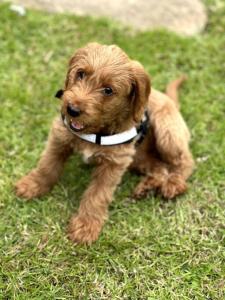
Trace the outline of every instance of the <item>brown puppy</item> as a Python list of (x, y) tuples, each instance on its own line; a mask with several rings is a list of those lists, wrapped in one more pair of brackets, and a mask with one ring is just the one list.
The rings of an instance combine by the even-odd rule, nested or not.
[[(49, 136), (47, 145), (36, 168), (16, 183), (16, 195), (29, 199), (40, 196), (48, 192), (57, 181), (63, 169), (64, 163), (74, 150), (82, 152), (85, 157), (95, 161), (96, 165), (91, 182), (83, 195), (78, 212), (71, 220), (69, 227), (69, 236), (72, 241), (90, 244), (97, 239), (107, 216), (108, 206), (112, 200), (113, 194), (124, 173), (129, 167), (136, 170), (145, 175), (134, 192), (135, 197), (140, 197), (146, 194), (150, 189), (156, 189), (166, 198), (173, 198), (186, 190), (186, 179), (191, 175), (193, 167), (193, 160), (189, 148), (189, 131), (178, 109), (176, 89), (182, 81), (182, 77), (168, 86), (167, 92), (172, 98), (152, 88), (150, 94), (150, 82), (149, 77), (142, 66), (138, 62), (130, 60), (128, 56), (117, 46), (106, 46), (95, 43), (91, 43), (77, 51), (70, 61), (64, 89), (59, 95), (62, 99), (62, 118), (58, 117), (54, 122)], [(136, 142), (137, 137), (125, 141), (117, 140), (115, 145), (99, 145), (99, 139), (93, 142), (88, 141), (83, 137), (96, 134), (108, 137), (108, 141), (113, 140), (121, 132), (123, 139), (131, 129), (139, 125), (146, 109), (150, 118), (148, 131), (141, 143)]]

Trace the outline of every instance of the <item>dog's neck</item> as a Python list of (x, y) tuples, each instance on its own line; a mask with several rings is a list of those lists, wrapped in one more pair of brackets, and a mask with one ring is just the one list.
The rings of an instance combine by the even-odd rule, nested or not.
[(116, 120), (110, 124), (106, 125), (102, 128), (101, 129), (98, 133), (102, 134), (103, 135), (112, 135), (120, 133), (128, 130), (132, 128), (132, 127), (136, 127), (137, 124), (131, 119), (132, 120), (127, 120), (119, 122)]

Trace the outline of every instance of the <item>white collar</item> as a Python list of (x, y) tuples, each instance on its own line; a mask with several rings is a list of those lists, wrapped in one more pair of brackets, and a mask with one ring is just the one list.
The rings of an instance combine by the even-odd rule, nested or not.
[(108, 146), (113, 145), (117, 145), (122, 144), (127, 142), (131, 142), (136, 136), (138, 140), (138, 138), (140, 134), (137, 129), (136, 127), (132, 127), (132, 128), (126, 131), (117, 134), (104, 136), (105, 135), (95, 134), (85, 134), (79, 133), (73, 130), (68, 123), (65, 117), (63, 115), (62, 118), (64, 124), (73, 134), (77, 136), (83, 140), (88, 141), (88, 142), (100, 145)]

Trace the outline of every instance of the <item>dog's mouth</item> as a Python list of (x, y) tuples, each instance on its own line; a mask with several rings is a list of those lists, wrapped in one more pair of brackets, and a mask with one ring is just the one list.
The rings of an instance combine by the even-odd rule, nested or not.
[(72, 119), (73, 118), (69, 118), (62, 112), (61, 111), (61, 116), (64, 124), (66, 127), (72, 131), (77, 132), (79, 132), (85, 129), (86, 129), (87, 125), (86, 127), (83, 122), (79, 120), (80, 121), (76, 120)]
[(71, 129), (72, 130), (78, 132), (83, 130), (85, 128), (84, 124), (78, 121), (70, 119), (72, 120), (69, 121), (69, 125)]

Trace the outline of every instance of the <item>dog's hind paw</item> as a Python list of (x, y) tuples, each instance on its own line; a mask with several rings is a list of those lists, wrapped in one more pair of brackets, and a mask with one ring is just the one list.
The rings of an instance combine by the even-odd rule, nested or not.
[(141, 182), (137, 185), (134, 191), (133, 196), (135, 199), (139, 199), (144, 197), (147, 196), (150, 191), (156, 191), (159, 187), (161, 184), (161, 179), (156, 177), (156, 176), (149, 175), (145, 177), (144, 177)]
[(166, 182), (162, 185), (161, 190), (160, 190), (163, 197), (167, 199), (172, 199), (179, 195), (184, 193), (187, 189), (187, 185), (184, 179), (179, 175), (175, 174), (171, 174), (168, 178)]

